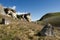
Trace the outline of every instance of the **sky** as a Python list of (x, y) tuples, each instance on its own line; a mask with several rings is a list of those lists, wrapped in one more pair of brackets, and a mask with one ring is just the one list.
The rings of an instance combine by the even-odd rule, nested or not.
[[(44, 15), (47, 13), (56, 12), (60, 12), (60, 0), (0, 0), (0, 4), (1, 4), (6, 7), (9, 7), (14, 9), (18, 12), (16, 13), (21, 13), (30, 12), (31, 13), (31, 17), (32, 21), (34, 21), (38, 20)], [(16, 8), (17, 9), (15, 9), (15, 8)]]

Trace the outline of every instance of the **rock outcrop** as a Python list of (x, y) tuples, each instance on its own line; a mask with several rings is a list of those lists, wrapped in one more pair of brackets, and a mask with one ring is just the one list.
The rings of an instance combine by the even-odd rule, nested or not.
[(11, 17), (15, 19), (16, 17), (17, 19), (17, 16), (16, 11), (10, 8), (4, 8), (4, 12), (5, 10), (6, 15), (10, 15)]
[[(18, 20), (16, 19), (21, 20), (23, 20), (29, 22), (31, 22), (31, 17), (30, 13), (19, 15), (17, 15), (17, 13), (14, 9), (8, 8), (4, 8), (1, 4), (0, 7), (0, 15), (13, 18), (13, 19)], [(1, 18), (2, 22), (0, 23), (4, 24), (9, 24), (10, 23), (9, 20), (4, 17)], [(7, 20), (8, 20), (8, 21), (7, 22)], [(5, 22), (6, 23), (4, 23), (4, 22)]]
[(4, 8), (1, 4), (0, 7), (0, 14), (5, 15)]
[(26, 21), (31, 22), (31, 17), (30, 13), (25, 14), (17, 15), (17, 18), (21, 20), (25, 20)]

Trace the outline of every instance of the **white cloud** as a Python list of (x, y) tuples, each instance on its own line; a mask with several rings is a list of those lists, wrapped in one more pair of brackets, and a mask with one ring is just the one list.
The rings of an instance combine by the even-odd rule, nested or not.
[(23, 14), (27, 14), (27, 12), (17, 12), (18, 15)]
[(13, 6), (12, 9), (16, 9), (16, 6)]
[(16, 8), (16, 6), (11, 6), (13, 7), (8, 7), (15, 10)]
[(10, 8), (15, 10), (16, 8), (16, 6), (11, 6), (13, 7), (9, 6), (9, 7), (4, 6), (4, 8)]

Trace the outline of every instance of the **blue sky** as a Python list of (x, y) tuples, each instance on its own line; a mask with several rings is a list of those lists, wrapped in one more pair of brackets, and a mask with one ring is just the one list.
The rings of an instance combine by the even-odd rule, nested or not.
[(16, 11), (19, 12), (30, 12), (31, 14), (32, 20), (37, 20), (41, 18), (41, 17), (47, 13), (52, 12), (60, 12), (60, 0), (0, 0), (0, 4), (2, 4), (4, 6), (9, 7), (16, 6)]

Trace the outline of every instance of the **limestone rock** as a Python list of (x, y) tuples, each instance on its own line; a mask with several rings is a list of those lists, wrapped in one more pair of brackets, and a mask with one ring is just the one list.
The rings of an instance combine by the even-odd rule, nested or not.
[(0, 6), (0, 14), (1, 14), (5, 15), (4, 8), (1, 4)]
[(48, 24), (43, 27), (45, 28), (41, 28), (43, 29), (39, 32), (38, 33), (37, 35), (40, 36), (54, 36), (54, 27), (50, 24)]

